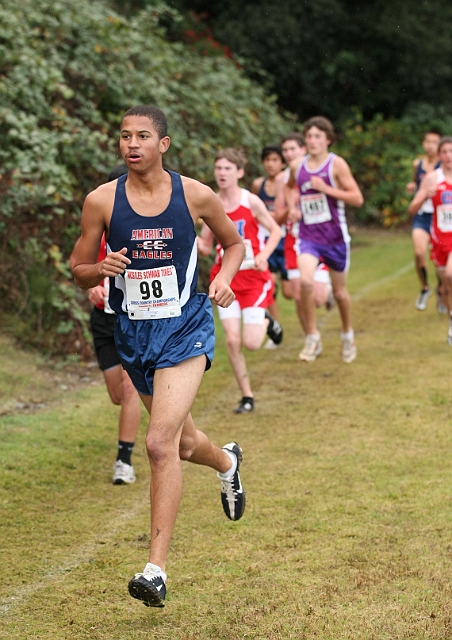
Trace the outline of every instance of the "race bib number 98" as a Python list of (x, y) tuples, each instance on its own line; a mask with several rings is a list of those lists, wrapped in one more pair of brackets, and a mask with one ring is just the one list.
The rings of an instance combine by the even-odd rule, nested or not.
[(437, 207), (437, 224), (440, 231), (447, 233), (452, 232), (452, 204), (442, 204)]
[(332, 217), (327, 198), (324, 193), (314, 193), (316, 194), (304, 195), (301, 196), (301, 205), (303, 220), (306, 225), (310, 225), (322, 223), (330, 221)]
[(168, 267), (161, 267), (157, 269), (141, 270), (126, 270), (124, 275), (126, 288), (127, 304), (128, 315), (130, 319), (135, 320), (155, 319), (181, 316), (181, 310), (176, 268), (172, 265)]

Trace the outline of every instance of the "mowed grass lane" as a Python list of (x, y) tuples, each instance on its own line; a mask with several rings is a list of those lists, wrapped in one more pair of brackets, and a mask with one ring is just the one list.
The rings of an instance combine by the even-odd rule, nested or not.
[[(337, 639), (451, 638), (452, 513), (451, 350), (446, 343), (447, 319), (437, 315), (433, 298), (424, 314), (413, 310), (417, 289), (409, 238), (403, 234), (359, 232), (355, 237), (349, 284), (354, 301), (353, 316), (359, 352), (357, 361), (347, 366), (340, 361), (338, 310), (319, 314), (325, 353), (314, 364), (302, 364), (297, 358), (303, 340), (290, 302), (281, 304), (286, 337), (281, 348), (273, 352), (262, 351), (247, 356), (257, 405), (254, 414), (238, 417), (231, 413), (240, 396), (229, 369), (221, 329), (214, 367), (205, 377), (193, 411), (197, 424), (220, 445), (237, 438), (244, 450), (243, 479), (249, 497), (243, 520), (231, 524), (221, 512), (218, 481), (213, 471), (184, 463), (184, 495), (174, 534), (168, 568), (168, 599), (164, 611), (150, 610), (128, 596), (127, 581), (145, 565), (148, 542), (148, 469), (143, 443), (144, 426), (133, 458), (139, 480), (131, 487), (113, 487), (109, 481), (115, 449), (117, 413), (101, 385), (66, 394), (33, 415), (16, 414), (0, 418), (2, 460), (0, 499), (1, 511), (1, 571), (0, 638), (128, 640), (142, 639)], [(2, 360), (1, 369), (14, 375), (14, 364)]]

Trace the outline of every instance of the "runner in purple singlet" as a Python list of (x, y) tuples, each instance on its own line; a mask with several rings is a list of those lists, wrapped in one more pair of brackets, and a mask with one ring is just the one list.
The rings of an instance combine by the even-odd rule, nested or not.
[[(342, 360), (350, 364), (356, 357), (357, 353), (350, 316), (351, 301), (346, 286), (346, 280), (349, 263), (350, 238), (345, 217), (345, 204), (358, 207), (363, 204), (363, 197), (346, 161), (328, 150), (335, 137), (334, 129), (330, 121), (319, 115), (308, 120), (304, 126), (304, 133), (308, 154), (303, 160), (291, 163), (291, 173), (286, 188), (286, 199), (289, 205), (289, 220), (300, 220), (299, 236), (297, 245), (298, 263), (301, 275), (303, 325), (307, 334), (305, 344), (299, 356), (302, 361), (310, 362), (315, 360), (322, 351), (321, 337), (316, 325), (316, 311), (314, 297), (314, 273), (321, 257), (330, 270), (334, 296), (337, 302), (342, 322)], [(301, 206), (301, 212), (295, 205), (295, 193), (293, 188), (295, 184), (299, 187)]]

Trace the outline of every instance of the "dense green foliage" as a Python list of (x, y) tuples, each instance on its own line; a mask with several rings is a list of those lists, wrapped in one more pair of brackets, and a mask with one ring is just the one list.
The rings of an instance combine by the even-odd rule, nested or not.
[(209, 182), (213, 155), (217, 147), (242, 145), (251, 151), (251, 161), (257, 162), (257, 152), (268, 139), (278, 137), (286, 127), (271, 98), (239, 71), (234, 63), (221, 55), (204, 55), (181, 43), (168, 41), (161, 23), (165, 16), (177, 21), (177, 15), (158, 2), (130, 18), (118, 15), (102, 2), (58, 0), (50, 4), (44, 0), (20, 0), (15, 7), (0, 5), (0, 107), (1, 216), (0, 223), (2, 260), (0, 270), (0, 292), (7, 303), (4, 307), (18, 315), (13, 329), (26, 340), (42, 347), (80, 351), (83, 344), (83, 296), (70, 282), (67, 259), (78, 233), (80, 213), (84, 195), (102, 181), (117, 160), (117, 130), (122, 111), (142, 102), (158, 104), (168, 115), (172, 145), (166, 161), (171, 168)]
[(245, 68), (256, 77), (256, 63), (270, 74), (274, 91), (278, 94), (281, 106), (300, 115), (301, 120), (321, 112), (336, 121), (348, 118), (352, 107), (358, 107), (368, 120), (378, 113), (399, 118), (410, 107), (432, 102), (440, 106), (449, 106), (452, 95), (452, 41), (450, 37), (450, 26), (452, 19), (452, 5), (441, 0), (410, 2), (403, 0), (320, 0), (309, 2), (294, 0), (278, 3), (273, 0), (230, 0), (223, 2), (208, 0), (171, 0), (172, 5), (186, 11), (196, 12), (200, 18), (199, 31), (209, 28), (216, 39), (230, 47), (234, 53), (244, 59)]

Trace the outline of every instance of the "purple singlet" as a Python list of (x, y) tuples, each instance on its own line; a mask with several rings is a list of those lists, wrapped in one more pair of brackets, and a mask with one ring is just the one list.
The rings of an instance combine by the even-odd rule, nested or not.
[(316, 176), (322, 178), (326, 184), (336, 188), (333, 176), (333, 164), (336, 154), (330, 153), (322, 165), (314, 170), (310, 170), (308, 166), (309, 155), (304, 158), (296, 174), (296, 180), (300, 193), (300, 203), (302, 214), (299, 230), (299, 239), (308, 241), (323, 245), (332, 246), (350, 242), (350, 237), (348, 232), (343, 201), (333, 198), (313, 189), (311, 185), (311, 177)]

